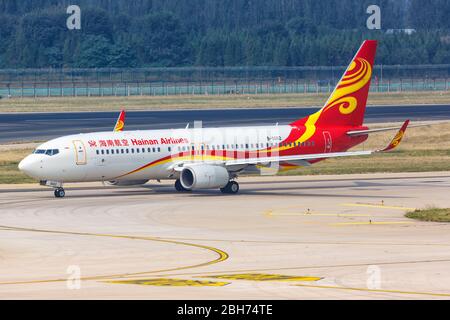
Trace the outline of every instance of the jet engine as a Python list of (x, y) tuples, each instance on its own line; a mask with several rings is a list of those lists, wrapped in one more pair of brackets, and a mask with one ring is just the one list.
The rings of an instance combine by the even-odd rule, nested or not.
[(228, 183), (230, 179), (228, 171), (224, 167), (213, 165), (195, 165), (191, 166), (187, 166), (181, 171), (180, 178), (181, 185), (188, 190), (198, 189), (221, 188), (225, 187)]

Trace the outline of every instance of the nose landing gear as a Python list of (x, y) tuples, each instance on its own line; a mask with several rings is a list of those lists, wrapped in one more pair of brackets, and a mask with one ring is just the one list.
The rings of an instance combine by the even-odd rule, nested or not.
[(60, 188), (56, 188), (54, 191), (54, 194), (56, 198), (61, 198), (65, 197), (65, 191), (61, 186)]

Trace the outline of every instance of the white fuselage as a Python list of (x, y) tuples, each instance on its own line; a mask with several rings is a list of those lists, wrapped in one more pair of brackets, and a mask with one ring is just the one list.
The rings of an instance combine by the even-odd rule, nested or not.
[[(94, 181), (166, 179), (177, 178), (169, 171), (175, 160), (179, 162), (180, 156), (183, 152), (195, 150), (195, 162), (209, 159), (203, 158), (204, 151), (214, 150), (217, 155), (223, 156), (241, 151), (256, 152), (276, 145), (287, 138), (294, 128), (290, 126), (276, 126), (242, 127), (207, 128), (151, 130), (116, 132), (103, 132), (72, 135), (51, 140), (39, 146), (34, 153), (26, 157), (19, 165), (20, 170), (39, 180), (48, 180), (62, 182), (71, 182)], [(53, 152), (48, 150), (58, 150)]]

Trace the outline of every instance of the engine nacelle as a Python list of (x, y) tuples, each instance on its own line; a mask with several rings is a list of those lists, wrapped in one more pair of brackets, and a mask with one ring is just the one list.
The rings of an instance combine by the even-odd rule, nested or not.
[(196, 189), (223, 188), (228, 183), (230, 178), (228, 171), (224, 167), (213, 165), (196, 165), (185, 167), (181, 172), (180, 176), (180, 180), (181, 184), (184, 188), (189, 190)]
[(107, 185), (116, 186), (126, 186), (143, 185), (150, 180), (114, 180), (112, 181), (107, 181), (103, 182)]

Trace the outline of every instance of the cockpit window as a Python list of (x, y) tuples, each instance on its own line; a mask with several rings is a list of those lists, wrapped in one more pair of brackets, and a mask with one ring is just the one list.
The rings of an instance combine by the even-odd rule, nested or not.
[(34, 154), (45, 154), (51, 156), (55, 155), (59, 153), (59, 149), (46, 149), (48, 150), (40, 149), (36, 149), (34, 152)]

